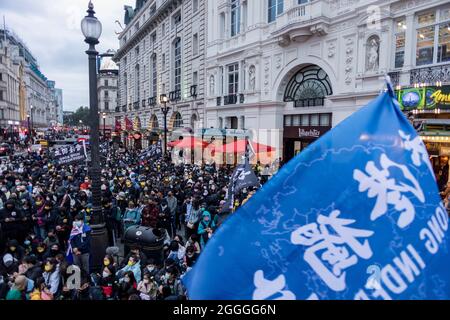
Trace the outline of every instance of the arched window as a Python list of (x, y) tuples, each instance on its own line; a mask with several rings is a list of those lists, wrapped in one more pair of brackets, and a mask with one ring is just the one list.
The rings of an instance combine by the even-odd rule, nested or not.
[(181, 115), (178, 111), (175, 115), (173, 124), (173, 128), (182, 128), (183, 126), (183, 120)]
[(174, 50), (174, 87), (175, 91), (181, 91), (181, 40), (182, 39), (179, 38), (175, 39), (173, 48)]
[(154, 116), (153, 114), (151, 121), (151, 128), (154, 129), (159, 128), (159, 124), (158, 119), (155, 114)]
[(310, 65), (301, 69), (292, 77), (287, 86), (284, 95), (284, 101), (287, 102), (293, 101), (296, 107), (323, 106), (325, 97), (332, 94), (332, 89), (330, 80), (326, 72), (316, 65)]

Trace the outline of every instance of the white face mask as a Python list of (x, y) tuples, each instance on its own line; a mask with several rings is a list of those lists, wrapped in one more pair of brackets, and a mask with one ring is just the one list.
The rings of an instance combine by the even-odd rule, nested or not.
[(155, 267), (154, 266), (150, 266), (146, 268), (148, 269), (147, 270), (150, 272), (154, 271)]
[(105, 271), (104, 270), (102, 274), (103, 278), (105, 278), (109, 276), (109, 273)]

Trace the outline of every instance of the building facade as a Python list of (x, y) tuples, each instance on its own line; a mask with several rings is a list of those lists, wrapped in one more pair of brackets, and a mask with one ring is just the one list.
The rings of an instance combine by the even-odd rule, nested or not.
[[(46, 127), (57, 124), (58, 108), (62, 108), (62, 91), (56, 89), (54, 81), (49, 81), (45, 75), (41, 72), (37, 61), (29, 49), (20, 38), (13, 31), (6, 29), (0, 29), (1, 74), (5, 73), (5, 78), (8, 82), (6, 89), (1, 87), (3, 83), (0, 79), (0, 90), (5, 97), (4, 103), (0, 100), (0, 105), (1, 111), (0, 118), (0, 125), (3, 128), (7, 127), (14, 132), (25, 131), (28, 125), (28, 115), (33, 128)], [(58, 103), (58, 96), (57, 90), (61, 95), (61, 107)]]
[(375, 1), (371, 0), (208, 0), (207, 22), (208, 26), (206, 70), (207, 87), (206, 98), (206, 127), (234, 129), (254, 129), (259, 141), (277, 147), (276, 157), (280, 156), (288, 160), (330, 129), (371, 100), (384, 88), (384, 74), (391, 74), (398, 85), (412, 85), (419, 80), (415, 75), (428, 73), (431, 67), (437, 80), (449, 82), (449, 35), (450, 9), (447, 1), (435, 0)]
[(115, 113), (117, 105), (118, 79), (118, 67), (112, 59), (115, 53), (115, 50), (108, 50), (107, 52), (99, 56), (99, 67), (97, 80), (98, 96), (99, 102), (98, 107), (100, 114), (100, 130), (109, 136), (111, 135), (115, 120)]
[(23, 70), (23, 66), (17, 56), (16, 48), (10, 44), (7, 38), (3, 37), (0, 41), (0, 127), (3, 131), (6, 130), (10, 132), (18, 132), (18, 128), (20, 127), (20, 96), (19, 96), (22, 78), (21, 77), (21, 71)]
[[(205, 118), (204, 111), (204, 97), (206, 80), (204, 76), (206, 45), (206, 1), (190, 0), (165, 0), (141, 1), (137, 0), (135, 9), (125, 6), (125, 21), (126, 26), (119, 36), (120, 47), (114, 58), (119, 66), (119, 102), (116, 114), (116, 119), (121, 125), (122, 132), (129, 141), (134, 141), (138, 147), (142, 143), (141, 136), (144, 143), (151, 139), (152, 135), (160, 133), (164, 126), (164, 117), (161, 107), (161, 96), (165, 95), (170, 99), (167, 105), (170, 109), (167, 115), (167, 125), (169, 132), (179, 132), (203, 127)], [(145, 134), (150, 138), (145, 140)]]
[(64, 108), (63, 101), (63, 90), (58, 88), (55, 88), (56, 105), (56, 120), (59, 125), (62, 125), (63, 123), (63, 112)]

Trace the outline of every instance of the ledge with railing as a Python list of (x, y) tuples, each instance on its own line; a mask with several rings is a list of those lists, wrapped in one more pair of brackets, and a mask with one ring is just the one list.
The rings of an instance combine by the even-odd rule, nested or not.
[(425, 83), (433, 84), (437, 82), (450, 82), (450, 64), (441, 65), (429, 67), (425, 67), (413, 69), (410, 72), (410, 84), (414, 84)]
[(151, 106), (152, 107), (156, 105), (156, 97), (154, 96), (149, 98), (148, 99), (148, 106)]
[(175, 90), (170, 92), (169, 93), (169, 100), (172, 101), (179, 101), (181, 98), (181, 90)]

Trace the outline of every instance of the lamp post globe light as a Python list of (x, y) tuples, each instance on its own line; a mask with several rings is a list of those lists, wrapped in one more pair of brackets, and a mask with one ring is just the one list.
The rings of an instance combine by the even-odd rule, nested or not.
[(93, 3), (90, 0), (87, 11), (88, 15), (84, 17), (81, 23), (81, 30), (89, 47), (86, 52), (89, 62), (89, 87), (90, 109), (90, 136), (91, 156), (89, 168), (89, 175), (91, 179), (92, 203), (92, 214), (90, 222), (91, 232), (91, 256), (92, 270), (97, 270), (101, 267), (103, 259), (108, 243), (106, 227), (101, 204), (100, 156), (99, 151), (99, 123), (96, 62), (98, 54), (94, 46), (99, 43), (99, 38), (102, 32), (102, 26), (100, 22), (94, 15), (95, 13)]
[(167, 115), (169, 111), (170, 107), (167, 107), (167, 103), (169, 100), (166, 94), (161, 94), (160, 97), (160, 103), (164, 106), (162, 106), (161, 110), (164, 116), (164, 155), (166, 158), (167, 154)]

